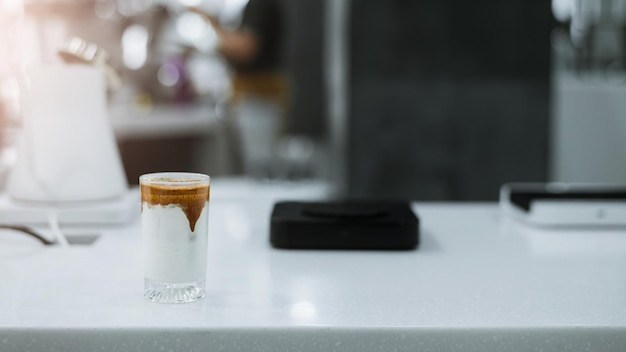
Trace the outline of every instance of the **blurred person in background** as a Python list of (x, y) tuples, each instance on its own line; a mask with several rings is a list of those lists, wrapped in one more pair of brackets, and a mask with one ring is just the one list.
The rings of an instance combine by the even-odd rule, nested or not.
[(232, 81), (232, 106), (241, 141), (243, 161), (243, 171), (249, 175), (260, 177), (272, 177), (276, 143), (284, 129), (288, 95), (288, 87), (282, 65), (284, 26), (283, 10), (278, 0), (249, 0), (244, 9), (240, 26), (234, 30), (223, 26), (216, 17), (202, 9), (191, 6), (191, 11), (201, 14), (213, 27), (218, 37), (217, 51), (227, 60), (233, 70)]

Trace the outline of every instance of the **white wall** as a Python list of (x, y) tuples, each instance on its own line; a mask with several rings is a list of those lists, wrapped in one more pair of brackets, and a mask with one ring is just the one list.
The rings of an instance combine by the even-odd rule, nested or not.
[(559, 74), (554, 77), (553, 88), (552, 164), (551, 177), (553, 181), (568, 182), (591, 182), (626, 183), (626, 76), (596, 76), (577, 77), (570, 74)]

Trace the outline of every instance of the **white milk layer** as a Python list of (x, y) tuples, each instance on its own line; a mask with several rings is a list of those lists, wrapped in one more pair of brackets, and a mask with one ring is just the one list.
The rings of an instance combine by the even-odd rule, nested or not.
[(174, 205), (163, 206), (143, 204), (142, 215), (142, 230), (144, 250), (144, 273), (146, 278), (156, 282), (165, 283), (189, 283), (204, 279), (206, 274), (208, 223), (208, 201), (204, 207), (195, 226), (195, 231), (192, 232), (187, 218), (180, 206)]

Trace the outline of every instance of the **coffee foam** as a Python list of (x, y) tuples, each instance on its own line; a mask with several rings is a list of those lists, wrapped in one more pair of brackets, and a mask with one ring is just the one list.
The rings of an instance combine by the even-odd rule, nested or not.
[(191, 185), (185, 184), (169, 184), (165, 185), (159, 184), (140, 184), (141, 191), (142, 209), (143, 211), (143, 203), (149, 206), (162, 205), (160, 206), (177, 205), (182, 209), (188, 219), (190, 228), (193, 233), (196, 223), (206, 203), (210, 197), (210, 184)]

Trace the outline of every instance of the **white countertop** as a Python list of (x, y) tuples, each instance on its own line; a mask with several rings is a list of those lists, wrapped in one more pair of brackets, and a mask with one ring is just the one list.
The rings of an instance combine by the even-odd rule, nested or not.
[(144, 301), (139, 216), (126, 228), (108, 228), (93, 246), (63, 248), (43, 247), (28, 237), (0, 231), (0, 351), (27, 350), (124, 350), (327, 351), (414, 351), (422, 348), (432, 351), (538, 350), (551, 351), (626, 351), (626, 230), (545, 230), (525, 228), (500, 218), (496, 204), (414, 203), (414, 209), (421, 219), (422, 243), (417, 251), (295, 251), (271, 249), (268, 239), (269, 216), (273, 201), (272, 197), (229, 197), (217, 181), (212, 187), (207, 294), (207, 298), (189, 305), (164, 305)]

